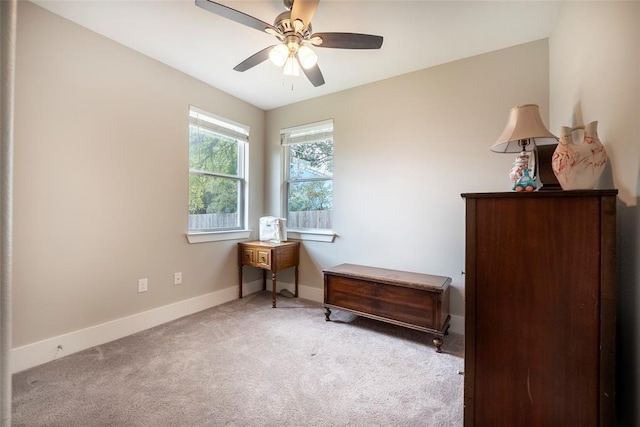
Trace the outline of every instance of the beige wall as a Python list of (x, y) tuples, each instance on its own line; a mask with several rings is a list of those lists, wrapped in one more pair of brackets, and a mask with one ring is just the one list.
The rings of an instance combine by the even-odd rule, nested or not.
[[(262, 188), (264, 117), (263, 111), (114, 42), (60, 18), (28, 2), (19, 2), (17, 44), (15, 157), (14, 340), (14, 348), (226, 288), (237, 287), (236, 241), (190, 244), (186, 242), (188, 170), (188, 112), (189, 104), (251, 126), (250, 157), (250, 222), (255, 225), (264, 205)], [(137, 294), (137, 279), (149, 278), (149, 292)], [(183, 272), (183, 286), (173, 286), (173, 272)]]
[(464, 317), (463, 293), (464, 277), (464, 203), (460, 193), (483, 191), (506, 191), (511, 188), (507, 173), (516, 155), (491, 153), (489, 148), (503, 130), (511, 107), (526, 103), (539, 103), (544, 118), (548, 113), (548, 48), (546, 40), (527, 44), (431, 68), (267, 112), (266, 161), (266, 212), (279, 215), (281, 207), (280, 180), (282, 172), (279, 129), (329, 118), (334, 118), (334, 230), (338, 235), (334, 243), (304, 242), (299, 281), (306, 286), (322, 288), (322, 268), (346, 262), (448, 276), (453, 278), (452, 313)]
[(615, 188), (619, 189), (618, 217), (618, 342), (617, 355), (618, 407), (619, 425), (637, 425), (640, 421), (640, 408), (637, 404), (640, 398), (640, 273), (638, 266), (640, 241), (640, 211), (637, 203), (640, 190), (640, 2), (567, 2), (563, 6), (550, 42), (550, 122), (553, 127), (581, 125), (593, 121), (598, 121), (598, 133), (606, 148), (610, 161), (600, 183), (603, 188)]

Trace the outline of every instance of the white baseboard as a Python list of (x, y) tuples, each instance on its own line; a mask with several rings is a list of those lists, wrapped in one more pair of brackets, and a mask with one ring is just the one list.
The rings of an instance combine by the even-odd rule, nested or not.
[[(238, 298), (238, 289), (236, 285), (228, 288), (133, 315), (33, 343), (24, 346), (13, 348), (11, 352), (11, 370), (13, 374), (47, 362), (145, 330), (176, 319), (219, 305)], [(247, 294), (261, 290), (261, 281), (245, 283), (243, 291)]]
[(299, 297), (305, 299), (316, 302), (323, 303), (324, 299), (324, 290), (321, 288), (305, 286), (301, 285), (299, 288)]
[(451, 315), (450, 326), (451, 324), (450, 331), (450, 332), (462, 335), (464, 335), (465, 326), (464, 325), (464, 319), (466, 319), (462, 316), (455, 315)]
[[(95, 346), (100, 345), (218, 305), (234, 300), (238, 297), (236, 285), (225, 289), (140, 313), (33, 343), (12, 349), (11, 354), (11, 373), (16, 373)], [(324, 299), (324, 292), (323, 288), (299, 285), (299, 297), (305, 299), (322, 303)], [(452, 315), (450, 332), (464, 334), (464, 317)], [(263, 283), (259, 280), (244, 284), (243, 293), (247, 295), (260, 291)], [(278, 284), (277, 291), (286, 288), (293, 292), (293, 284)]]

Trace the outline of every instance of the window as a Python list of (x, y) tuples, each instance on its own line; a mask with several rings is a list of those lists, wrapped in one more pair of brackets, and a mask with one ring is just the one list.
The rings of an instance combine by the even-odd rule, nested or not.
[(248, 127), (210, 114), (194, 107), (190, 107), (189, 118), (189, 232), (206, 232), (245, 229), (245, 191), (246, 185), (245, 162), (249, 131)]
[(284, 147), (285, 159), (285, 208), (287, 219), (287, 228), (295, 230), (313, 229), (328, 230), (332, 229), (333, 179), (333, 120), (328, 120), (323, 122), (281, 130), (281, 140)]

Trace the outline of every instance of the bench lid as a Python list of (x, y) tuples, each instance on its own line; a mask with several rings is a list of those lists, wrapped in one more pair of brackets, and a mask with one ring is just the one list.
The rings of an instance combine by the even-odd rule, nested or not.
[(420, 289), (426, 289), (438, 291), (442, 291), (448, 287), (451, 282), (451, 278), (447, 277), (413, 272), (409, 272), (383, 268), (351, 264), (345, 263), (322, 270), (326, 274), (330, 274), (369, 280), (395, 285)]

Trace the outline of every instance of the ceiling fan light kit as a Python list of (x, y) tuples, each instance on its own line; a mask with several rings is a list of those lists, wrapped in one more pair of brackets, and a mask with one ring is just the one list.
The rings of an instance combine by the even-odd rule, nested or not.
[(353, 33), (312, 33), (311, 20), (316, 11), (319, 0), (282, 0), (288, 10), (278, 15), (272, 25), (239, 11), (209, 0), (194, 0), (197, 6), (238, 23), (275, 36), (280, 43), (263, 49), (246, 59), (236, 66), (234, 70), (242, 72), (250, 69), (268, 59), (276, 66), (282, 67), (285, 75), (298, 76), (301, 68), (308, 79), (316, 87), (325, 84), (324, 78), (317, 64), (318, 57), (307, 44), (319, 47), (346, 49), (380, 49), (383, 42), (383, 37), (374, 35)]
[(302, 45), (298, 50), (298, 59), (300, 63), (304, 69), (308, 69), (316, 65), (317, 61), (317, 56), (309, 47)]
[(297, 62), (294, 58), (290, 57), (286, 60), (286, 61), (284, 65), (283, 70), (284, 75), (289, 76), (295, 76), (295, 77), (299, 76), (300, 72), (300, 68)]
[(284, 66), (289, 56), (289, 51), (284, 44), (278, 44), (271, 49), (269, 53), (269, 58), (273, 64), (279, 67)]

